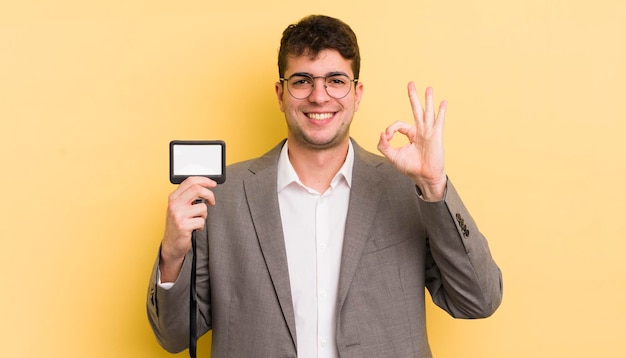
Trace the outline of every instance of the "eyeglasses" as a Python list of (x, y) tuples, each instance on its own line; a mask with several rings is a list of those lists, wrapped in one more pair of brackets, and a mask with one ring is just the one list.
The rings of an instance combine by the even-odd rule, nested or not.
[(326, 76), (314, 76), (304, 73), (296, 73), (287, 78), (280, 78), (280, 82), (286, 82), (288, 91), (293, 98), (300, 99), (304, 99), (309, 97), (313, 91), (316, 79), (320, 78), (324, 79), (324, 88), (329, 96), (336, 99), (342, 99), (349, 93), (353, 83), (357, 83), (359, 79), (350, 79), (346, 74), (338, 73), (330, 74)]

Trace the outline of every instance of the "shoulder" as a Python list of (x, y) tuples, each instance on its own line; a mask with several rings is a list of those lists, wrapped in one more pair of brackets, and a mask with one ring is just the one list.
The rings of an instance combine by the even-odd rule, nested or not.
[(240, 187), (243, 182), (251, 178), (266, 178), (276, 177), (277, 164), (280, 151), (285, 141), (283, 140), (263, 155), (259, 157), (231, 164), (226, 167), (226, 178), (225, 183), (218, 186), (217, 190), (222, 191), (229, 188)]
[(369, 151), (360, 146), (355, 140), (352, 140), (355, 154), (354, 169), (355, 175), (369, 175), (378, 176), (386, 182), (393, 181), (400, 181), (411, 182), (408, 178), (400, 173), (384, 156)]

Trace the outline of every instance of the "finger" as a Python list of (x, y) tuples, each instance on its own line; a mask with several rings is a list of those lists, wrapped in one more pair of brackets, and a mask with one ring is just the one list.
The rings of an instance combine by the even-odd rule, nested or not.
[(436, 121), (435, 126), (438, 132), (442, 133), (443, 131), (444, 124), (445, 120), (445, 116), (447, 107), (447, 101), (445, 100), (441, 102), (437, 113), (437, 117)]
[(208, 208), (206, 203), (204, 202), (199, 202), (199, 203), (191, 205), (191, 206), (188, 211), (187, 214), (189, 218), (200, 218), (204, 220), (208, 215)]
[(195, 230), (202, 229), (205, 223), (206, 217), (200, 216), (194, 216), (186, 219), (180, 223), (180, 237), (185, 237), (186, 239), (191, 232)]
[(206, 222), (206, 216), (204, 217), (197, 217), (191, 220), (190, 221), (190, 227), (194, 228), (190, 231), (196, 230), (200, 230), (203, 229)]
[(426, 100), (425, 101), (426, 108), (425, 109), (425, 117), (424, 121), (427, 126), (432, 126), (434, 123), (435, 118), (434, 113), (434, 109), (433, 88), (431, 87), (427, 87), (426, 89), (425, 96)]
[(217, 184), (216, 182), (206, 177), (198, 176), (190, 176), (183, 181), (172, 193), (171, 196), (173, 199), (179, 196), (193, 186), (198, 185), (208, 188), (214, 188)]
[(387, 154), (391, 148), (387, 134), (384, 132), (380, 134), (379, 142), (378, 143), (377, 148), (383, 155), (387, 156)]
[(409, 82), (408, 87), (408, 94), (410, 101), (414, 118), (416, 123), (423, 123), (424, 112), (423, 108), (419, 100), (414, 82)]
[(208, 215), (207, 205), (202, 202), (201, 203), (190, 205), (186, 205), (182, 206), (173, 204), (168, 206), (168, 210), (166, 223), (166, 227), (168, 227), (176, 233), (175, 237), (183, 236), (184, 237), (192, 231), (203, 227), (203, 223), (206, 219)]
[(414, 143), (417, 141), (416, 126), (412, 126), (407, 123), (399, 121), (397, 121), (391, 125), (387, 128), (383, 134), (387, 142), (392, 140), (396, 132), (404, 135), (408, 139), (410, 143)]
[(198, 198), (209, 199), (202, 196), (208, 193), (201, 188), (213, 188), (217, 186), (216, 182), (206, 177), (196, 176), (191, 176), (184, 180), (170, 195), (170, 200), (172, 201), (182, 197), (185, 202), (190, 203)]
[(377, 147), (379, 151), (383, 154), (383, 156), (390, 160), (392, 162), (393, 162), (398, 153), (398, 149), (397, 149), (392, 146), (384, 133), (381, 133), (379, 142)]
[(210, 189), (200, 185), (196, 184), (188, 188), (185, 192), (180, 195), (178, 199), (185, 203), (187, 205), (198, 203), (197, 202), (198, 199), (203, 199), (207, 204), (211, 205), (215, 205), (215, 200), (214, 193)]
[(416, 134), (416, 127), (414, 126), (410, 126), (406, 125), (408, 126), (404, 126), (397, 128), (396, 132), (403, 134), (408, 139), (410, 143), (414, 143), (417, 139)]
[(399, 121), (397, 121), (392, 124), (386, 128), (385, 133), (386, 135), (389, 140), (393, 137), (396, 132), (399, 132), (406, 135), (406, 134), (410, 132), (410, 131), (413, 126), (405, 122)]

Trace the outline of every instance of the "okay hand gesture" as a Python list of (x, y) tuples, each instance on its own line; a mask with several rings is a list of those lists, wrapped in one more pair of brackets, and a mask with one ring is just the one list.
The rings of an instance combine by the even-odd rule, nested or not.
[[(434, 109), (433, 88), (427, 87), (425, 97), (425, 110), (418, 99), (414, 82), (410, 82), (408, 86), (408, 93), (414, 118), (414, 125), (398, 121), (389, 126), (380, 136), (378, 147), (379, 151), (402, 173), (412, 179), (422, 192), (424, 199), (428, 201), (437, 201), (443, 199), (445, 192), (447, 178), (444, 169), (443, 136), (444, 121), (447, 102), (442, 100), (436, 113)], [(398, 148), (391, 146), (389, 142), (394, 136), (397, 131), (408, 138), (408, 143)]]

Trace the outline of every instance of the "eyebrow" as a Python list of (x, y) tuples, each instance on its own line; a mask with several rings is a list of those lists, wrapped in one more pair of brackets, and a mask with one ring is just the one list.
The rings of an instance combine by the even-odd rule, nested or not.
[[(344, 75), (348, 77), (350, 77), (349, 75), (344, 72), (340, 71), (331, 71), (333, 72), (329, 72), (322, 77), (326, 77), (338, 75)], [(307, 72), (296, 72), (289, 76), (289, 77), (294, 76), (300, 76), (319, 77), (312, 74)]]

